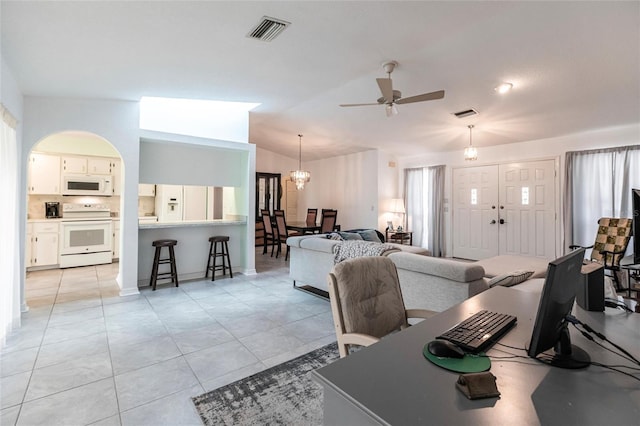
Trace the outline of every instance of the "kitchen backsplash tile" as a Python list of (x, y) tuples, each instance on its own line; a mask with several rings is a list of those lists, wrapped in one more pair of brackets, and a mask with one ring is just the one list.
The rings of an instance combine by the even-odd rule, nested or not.
[(45, 219), (45, 202), (60, 202), (61, 206), (64, 203), (99, 203), (108, 204), (112, 212), (115, 212), (119, 217), (120, 201), (120, 196), (106, 197), (76, 196), (48, 195), (29, 195), (28, 202), (28, 219)]

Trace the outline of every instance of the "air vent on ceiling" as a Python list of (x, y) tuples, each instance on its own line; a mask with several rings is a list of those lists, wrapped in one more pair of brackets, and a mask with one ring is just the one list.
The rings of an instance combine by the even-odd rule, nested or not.
[(458, 118), (462, 118), (478, 114), (478, 112), (473, 109), (468, 109), (466, 110), (453, 113), (451, 114), (455, 115)]
[(261, 20), (250, 32), (247, 37), (263, 41), (270, 41), (277, 37), (281, 32), (285, 30), (290, 23), (285, 21), (265, 16), (263, 16)]

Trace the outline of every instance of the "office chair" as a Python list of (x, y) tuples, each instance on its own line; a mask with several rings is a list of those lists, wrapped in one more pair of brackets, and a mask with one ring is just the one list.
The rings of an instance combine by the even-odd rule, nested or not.
[(586, 247), (575, 245), (569, 245), (570, 249), (584, 248), (587, 249), (592, 248), (590, 260), (602, 264), (605, 270), (610, 272), (616, 284), (616, 290), (622, 289), (617, 273), (620, 269), (619, 263), (627, 249), (631, 235), (632, 219), (628, 218), (600, 218), (598, 222), (598, 229), (595, 242), (593, 245)]
[(340, 356), (345, 358), (349, 353), (351, 345), (368, 346), (379, 341), (383, 337), (393, 332), (409, 326), (408, 318), (428, 318), (436, 312), (420, 309), (405, 309), (395, 264), (385, 256), (367, 256), (349, 259), (335, 265), (328, 277), (329, 293)]

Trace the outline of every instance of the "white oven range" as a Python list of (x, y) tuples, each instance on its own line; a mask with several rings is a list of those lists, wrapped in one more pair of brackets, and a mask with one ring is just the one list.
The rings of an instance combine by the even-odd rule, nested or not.
[(112, 263), (112, 222), (109, 205), (105, 204), (86, 204), (64, 203), (62, 211), (60, 253), (59, 264), (61, 268)]

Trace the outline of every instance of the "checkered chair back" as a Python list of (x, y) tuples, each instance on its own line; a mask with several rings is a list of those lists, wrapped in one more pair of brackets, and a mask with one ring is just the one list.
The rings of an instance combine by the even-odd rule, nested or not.
[[(610, 266), (618, 266), (621, 258), (623, 257), (630, 240), (632, 223), (632, 219), (626, 218), (601, 218), (598, 222), (598, 231), (591, 255), (591, 260)], [(611, 255), (613, 254), (606, 254), (606, 258), (600, 251), (619, 252), (623, 254)]]

